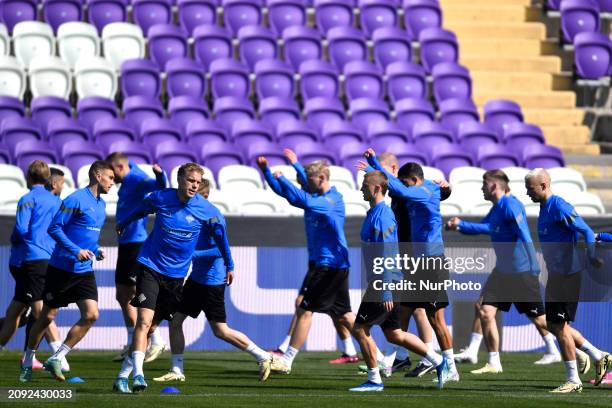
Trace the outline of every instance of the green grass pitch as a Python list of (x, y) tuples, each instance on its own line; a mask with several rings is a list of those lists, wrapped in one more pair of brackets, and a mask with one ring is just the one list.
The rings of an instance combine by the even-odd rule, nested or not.
[(346, 389), (361, 383), (366, 378), (357, 374), (357, 364), (333, 366), (326, 363), (335, 353), (301, 353), (295, 361), (291, 375), (272, 375), (266, 383), (259, 383), (257, 367), (251, 357), (244, 353), (234, 352), (207, 352), (185, 353), (186, 382), (173, 384), (181, 390), (180, 395), (161, 395), (160, 390), (169, 383), (156, 383), (152, 379), (165, 373), (170, 363), (168, 352), (153, 363), (145, 365), (145, 373), (149, 387), (144, 393), (135, 395), (116, 395), (110, 391), (120, 366), (110, 361), (114, 353), (75, 351), (69, 355), (72, 371), (68, 376), (79, 376), (86, 380), (84, 384), (58, 383), (45, 372), (35, 371), (32, 382), (23, 386), (18, 380), (20, 354), (12, 352), (0, 352), (0, 387), (65, 388), (76, 388), (77, 400), (73, 402), (45, 402), (35, 401), (14, 403), (0, 402), (0, 406), (81, 407), (95, 408), (102, 407), (136, 408), (141, 407), (301, 407), (316, 408), (333, 406), (333, 408), (366, 406), (373, 407), (447, 407), (452, 408), (473, 407), (579, 407), (612, 406), (612, 385), (595, 387), (587, 382), (593, 375), (593, 370), (584, 377), (584, 393), (561, 396), (550, 395), (548, 391), (562, 383), (565, 379), (563, 364), (536, 367), (533, 363), (540, 355), (532, 353), (503, 353), (504, 374), (477, 377), (468, 371), (481, 366), (459, 365), (462, 382), (449, 384), (442, 390), (438, 390), (429, 375), (419, 379), (404, 378), (403, 373), (396, 373), (385, 381), (385, 389), (383, 393), (353, 394)]

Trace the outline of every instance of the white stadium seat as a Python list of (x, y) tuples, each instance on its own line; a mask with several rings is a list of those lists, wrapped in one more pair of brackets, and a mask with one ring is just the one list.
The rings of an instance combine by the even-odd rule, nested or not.
[(480, 194), (482, 197), (482, 188), (484, 169), (477, 167), (472, 167), (466, 166), (464, 167), (457, 167), (452, 170), (449, 176), (449, 182), (451, 185), (453, 190), (462, 195), (475, 194)]
[(7, 189), (20, 188), (26, 188), (27, 184), (23, 173), (21, 169), (17, 166), (6, 164), (0, 164), (0, 191), (4, 193)]
[(2, 55), (0, 58), (0, 95), (5, 96), (11, 96), (22, 100), (25, 92), (27, 83), (24, 67), (16, 58)]
[(435, 180), (445, 180), (445, 178), (444, 173), (440, 170), (436, 168), (428, 166), (422, 166), (423, 171), (425, 179), (434, 181)]
[(468, 208), (467, 209), (467, 213), (471, 215), (475, 215), (482, 216), (486, 215), (489, 211), (491, 209), (492, 205), (489, 201), (484, 201), (484, 200), (479, 202)]
[(65, 99), (68, 99), (72, 86), (71, 76), (69, 67), (64, 61), (57, 57), (51, 56), (39, 56), (32, 59), (29, 66), (30, 89), (34, 98), (42, 96), (53, 96)]
[(117, 71), (119, 71), (122, 63), (126, 60), (131, 59), (144, 58), (146, 49), (145, 41), (142, 30), (138, 25), (120, 22), (107, 24), (102, 31), (102, 39), (104, 54), (105, 58), (111, 62)]
[(65, 186), (64, 187), (60, 196), (61, 197), (59, 198), (63, 200), (71, 194), (76, 191), (76, 188), (72, 188)]
[(578, 214), (582, 216), (587, 215), (599, 215), (605, 213), (605, 209), (601, 200), (600, 197), (592, 193), (586, 192), (572, 194), (568, 199), (568, 202), (574, 206)]
[(13, 215), (16, 213), (17, 207), (18, 202), (21, 197), (30, 191), (26, 188), (14, 185), (11, 187), (3, 188), (3, 193), (0, 197), (0, 214), (7, 215)]
[(551, 177), (552, 185), (552, 191), (567, 200), (567, 197), (574, 193), (578, 193), (586, 191), (586, 183), (581, 173), (574, 169), (566, 167), (559, 167), (555, 168), (547, 169)]
[(117, 77), (112, 64), (104, 58), (98, 57), (83, 57), (77, 61), (74, 69), (75, 85), (77, 94), (79, 98), (94, 96), (103, 97), (109, 99), (114, 99), (117, 89)]
[(234, 199), (236, 200), (236, 205), (235, 210), (238, 214), (256, 216), (262, 216), (281, 215), (279, 204), (279, 197), (274, 194), (273, 192), (264, 190), (257, 190), (249, 191), (248, 194), (239, 194), (239, 190), (233, 190)]
[(211, 190), (209, 197), (209, 201), (219, 209), (222, 214), (226, 214), (233, 213), (235, 205), (233, 194), (222, 191), (217, 189), (215, 190)]
[(356, 190), (353, 174), (349, 169), (333, 165), (329, 167), (330, 173), (330, 184), (335, 187), (339, 192), (352, 191)]
[[(301, 188), (301, 187), (297, 181), (297, 173), (293, 166), (287, 165), (278, 165), (276, 166), (271, 166), (270, 169), (273, 175), (276, 171), (278, 171), (282, 172), (285, 177), (286, 178), (293, 183), (296, 187)], [(266, 185), (267, 186), (267, 182)]]
[(364, 216), (370, 207), (368, 202), (364, 201), (362, 192), (357, 190), (349, 191), (342, 192), (343, 197), (345, 205), (345, 212), (347, 216)]
[(74, 189), (76, 187), (74, 179), (71, 170), (67, 167), (62, 165), (56, 164), (49, 164), (49, 167), (52, 167), (61, 170), (64, 174), (64, 180), (65, 180), (64, 184), (65, 188), (64, 189), (68, 188), (72, 188)]
[(509, 185), (512, 194), (516, 196), (519, 200), (524, 201), (526, 196), (525, 177), (530, 170), (525, 168), (519, 167), (508, 167), (502, 169), (508, 177), (510, 182)]
[(106, 214), (112, 216), (116, 214), (116, 210), (118, 199), (119, 199), (118, 194), (118, 189), (115, 184), (109, 191), (109, 193), (102, 195), (102, 197), (106, 203)]
[(101, 55), (101, 47), (99, 38), (95, 26), (87, 23), (74, 21), (65, 23), (59, 26), (57, 35), (58, 49), (59, 56), (68, 63), (71, 69), (74, 69), (76, 62), (81, 58), (89, 58)]
[[(214, 177), (212, 170), (205, 166), (200, 165), (204, 171), (204, 178), (209, 180), (212, 189), (217, 189), (217, 183)], [(179, 166), (177, 166), (171, 171), (170, 178), (170, 183), (171, 187), (176, 188), (178, 187), (178, 183), (177, 178)]]
[(235, 190), (239, 190), (243, 192), (252, 190), (263, 189), (263, 185), (259, 171), (252, 167), (241, 165), (231, 165), (223, 167), (219, 172), (218, 177), (219, 186), (222, 190), (226, 190), (230, 189)]
[(464, 204), (462, 200), (458, 198), (458, 194), (451, 194), (448, 199), (440, 202), (440, 207), (441, 215), (444, 216), (459, 215), (464, 213)]
[(55, 52), (55, 38), (51, 26), (42, 22), (34, 21), (24, 21), (15, 25), (13, 29), (13, 42), (14, 54), (26, 69), (29, 68), (30, 62), (35, 56), (52, 56)]
[(79, 169), (77, 175), (77, 182), (78, 188), (82, 188), (88, 186), (89, 182), (89, 178), (88, 173), (90, 166), (91, 165), (85, 165), (80, 168)]
[(10, 47), (10, 39), (6, 25), (0, 23), (0, 56), (5, 56), (9, 55)]

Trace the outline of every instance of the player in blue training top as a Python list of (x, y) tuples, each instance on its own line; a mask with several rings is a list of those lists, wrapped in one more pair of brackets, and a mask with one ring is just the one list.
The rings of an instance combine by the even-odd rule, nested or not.
[[(294, 330), (297, 319), (298, 309), (308, 288), (310, 280), (315, 272), (315, 267), (316, 253), (314, 245), (316, 238), (316, 213), (308, 209), (304, 209), (304, 218), (306, 241), (307, 241), (308, 263), (307, 272), (304, 278), (295, 301), (295, 311), (291, 321), (287, 335), (275, 353), (281, 355), (286, 352)], [(343, 354), (338, 358), (329, 361), (330, 364), (338, 364), (355, 363), (359, 361), (355, 347), (349, 330), (339, 322), (338, 318), (334, 315), (330, 315), (343, 347)], [(297, 181), (304, 191), (308, 191), (308, 184), (306, 171), (298, 159), (297, 155), (290, 149), (284, 149), (283, 153), (296, 171)], [(275, 193), (286, 199), (286, 194), (280, 186), (279, 182), (274, 178), (265, 157), (259, 157), (258, 164), (268, 184)]]
[(153, 230), (144, 243), (137, 259), (142, 268), (137, 280), (137, 293), (130, 303), (137, 308), (137, 320), (131, 350), (131, 357), (126, 357), (113, 387), (118, 392), (129, 394), (128, 375), (134, 370), (133, 392), (145, 391), (147, 385), (144, 378), (143, 367), (149, 329), (164, 320), (172, 320), (179, 304), (184, 280), (188, 273), (194, 251), (200, 234), (206, 234), (212, 236), (221, 253), (226, 272), (231, 273), (234, 267), (224, 226), (220, 221), (219, 212), (215, 207), (197, 193), (202, 180), (203, 169), (195, 163), (186, 163), (179, 168), (177, 176), (178, 189), (170, 188), (151, 193), (117, 225), (117, 231), (121, 235), (125, 227), (134, 221), (142, 218), (149, 214), (156, 214)]
[(96, 161), (89, 168), (89, 186), (79, 189), (64, 200), (48, 228), (48, 232), (56, 243), (49, 261), (43, 295), (43, 306), (40, 316), (31, 328), (23, 366), (20, 375), (20, 380), (25, 382), (31, 379), (32, 360), (43, 335), (61, 308), (76, 302), (80, 312), (80, 318), (70, 330), (61, 346), (45, 363), (45, 367), (57, 380), (64, 381), (61, 366), (61, 361), (87, 333), (99, 316), (97, 287), (93, 269), (93, 259), (103, 260), (105, 255), (98, 243), (100, 233), (106, 218), (105, 210), (106, 206), (101, 196), (109, 191), (114, 183), (114, 174), (109, 164), (104, 161)]
[(478, 223), (467, 222), (455, 217), (448, 221), (446, 229), (455, 230), (465, 234), (490, 234), (497, 261), (496, 265), (482, 290), (479, 310), (483, 332), (489, 352), (489, 361), (482, 369), (470, 371), (474, 374), (494, 374), (503, 372), (499, 354), (499, 337), (496, 320), (497, 309), (508, 312), (513, 303), (519, 312), (526, 315), (534, 324), (542, 336), (552, 337), (552, 347), (554, 347), (554, 337), (546, 330), (545, 311), (541, 298), (540, 286), (538, 278), (540, 271), (523, 204), (510, 193), (508, 176), (501, 170), (491, 170), (484, 173), (482, 190), (485, 200), (492, 202), (493, 206), (485, 218)]
[[(171, 370), (166, 374), (153, 380), (160, 382), (185, 381), (183, 362), (183, 355), (185, 344), (183, 329), (183, 322), (188, 317), (197, 318), (201, 312), (204, 312), (215, 336), (254, 356), (260, 366), (260, 381), (266, 381), (269, 375), (272, 358), (271, 354), (261, 349), (243, 333), (229, 327), (227, 323), (225, 305), (225, 290), (234, 280), (234, 273), (226, 270), (221, 253), (212, 238), (207, 234), (200, 234), (192, 260), (192, 271), (183, 288), (182, 300), (178, 307), (178, 311), (169, 323), (172, 358)], [(207, 179), (203, 179), (198, 191), (201, 196), (207, 199), (210, 191), (210, 184)], [(219, 221), (225, 227), (225, 221), (222, 215), (218, 213)]]
[[(581, 234), (584, 238), (587, 246), (587, 258), (593, 266), (600, 267), (604, 264), (595, 254), (596, 235), (576, 212), (573, 206), (551, 191), (551, 177), (545, 169), (537, 168), (526, 174), (525, 183), (528, 196), (535, 202), (540, 203), (540, 211), (538, 219), (538, 234), (548, 272), (545, 307), (547, 327), (557, 338), (566, 368), (567, 382), (550, 392), (555, 393), (564, 393), (581, 392), (582, 388), (577, 361), (578, 356), (581, 373), (585, 373), (589, 363), (589, 356), (596, 361), (596, 371), (595, 386), (600, 384), (608, 368), (612, 366), (612, 356), (594, 347), (576, 330), (569, 325), (574, 321), (580, 295), (581, 272), (586, 269), (577, 244)], [(588, 356), (577, 352), (578, 349), (586, 352)]]
[[(128, 352), (133, 336), (136, 319), (136, 310), (130, 303), (136, 293), (136, 279), (139, 272), (138, 254), (147, 236), (147, 216), (129, 224), (118, 239), (118, 254), (115, 275), (116, 298), (121, 308), (127, 332), (127, 343), (123, 350), (112, 361), (123, 361)], [(143, 200), (147, 194), (167, 187), (166, 175), (159, 165), (153, 165), (153, 171), (156, 179), (151, 178), (135, 163), (129, 160), (128, 156), (121, 152), (113, 152), (105, 159), (112, 166), (115, 176), (115, 182), (120, 184), (116, 213), (116, 223), (122, 222), (129, 212)], [(151, 345), (146, 350), (145, 362), (153, 361), (162, 353), (166, 346), (158, 330), (151, 333)]]
[(383, 287), (402, 280), (402, 273), (398, 269), (385, 267), (381, 274), (369, 269), (376, 257), (388, 257), (392, 259), (399, 253), (396, 221), (392, 210), (385, 204), (384, 199), (388, 185), (388, 177), (382, 171), (374, 171), (366, 173), (361, 189), (364, 200), (369, 202), (370, 207), (361, 229), (361, 239), (363, 243), (362, 254), (365, 260), (367, 287), (354, 324), (353, 333), (359, 343), (368, 368), (368, 381), (350, 390), (356, 392), (382, 391), (384, 387), (379, 371), (376, 353), (376, 344), (370, 333), (372, 326), (379, 325), (388, 341), (406, 348), (430, 360), (438, 370), (438, 383), (440, 389), (450, 376), (448, 363), (442, 356), (428, 349), (425, 343), (416, 336), (401, 329), (399, 319), (399, 303), (394, 300), (392, 289)]

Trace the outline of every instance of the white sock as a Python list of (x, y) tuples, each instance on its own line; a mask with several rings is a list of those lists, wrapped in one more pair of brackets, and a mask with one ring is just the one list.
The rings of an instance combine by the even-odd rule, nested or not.
[(291, 337), (290, 335), (287, 335), (282, 343), (278, 346), (278, 350), (282, 351), (284, 353), (287, 351), (287, 347), (288, 349), (290, 343)]
[(129, 355), (124, 358), (120, 371), (118, 375), (118, 378), (123, 378), (127, 379), (132, 372), (133, 368), (134, 367), (132, 358)]
[(51, 359), (55, 359), (60, 360), (66, 356), (71, 350), (71, 348), (65, 344), (62, 344), (54, 353), (50, 358)]
[(251, 342), (247, 345), (247, 346), (245, 350), (244, 350), (256, 358), (257, 362), (261, 362), (266, 360), (270, 358), (270, 357), (269, 353), (265, 351), (258, 347), (255, 343)]
[(133, 375), (135, 377), (139, 375), (140, 375), (144, 376), (143, 369), (143, 368), (145, 353), (141, 351), (133, 351), (132, 354), (133, 366), (134, 370)]
[(27, 349), (24, 356), (23, 366), (26, 367), (32, 367), (32, 363), (34, 358), (35, 358), (35, 354), (36, 350), (32, 349)]
[(475, 332), (472, 332), (469, 347), (468, 345), (468, 350), (470, 354), (478, 354), (483, 337), (483, 335), (479, 333)]
[(376, 368), (368, 368), (368, 381), (378, 384), (382, 384), (382, 380), (380, 376), (380, 372), (378, 367), (374, 367)]
[(435, 368), (443, 362), (443, 357), (439, 354), (433, 351), (433, 350), (429, 350), (424, 357), (424, 359), (429, 363), (426, 365), (433, 365)]
[(493, 367), (500, 369), (502, 368), (501, 363), (499, 352), (489, 352), (489, 358), (488, 363)]
[(566, 372), (566, 376), (568, 381), (576, 384), (582, 384), (578, 374), (576, 360), (571, 360), (573, 361), (564, 361)]
[(451, 349), (445, 350), (442, 351), (442, 356), (447, 360), (449, 367), (451, 371), (456, 371), (456, 368), (454, 358), (454, 353), (452, 347)]
[(135, 329), (134, 327), (126, 327), (127, 333), (127, 345), (130, 347), (133, 341), (133, 337)]
[(383, 363), (386, 367), (390, 367), (392, 366), (398, 352), (394, 351), (389, 354), (383, 357), (383, 359), (378, 362), (382, 361)]
[(397, 351), (395, 358), (399, 360), (404, 360), (408, 358), (409, 354), (408, 355), (408, 350), (403, 347), (399, 347), (398, 346)]
[(597, 361), (603, 358), (603, 353), (598, 349), (592, 345), (589, 341), (585, 339), (584, 343), (579, 348), (590, 356), (593, 360)]
[(172, 366), (171, 371), (172, 371), (177, 374), (183, 374), (184, 370), (183, 365), (184, 358), (183, 360), (183, 354), (172, 354)]
[(343, 352), (345, 354), (352, 357), (358, 355), (351, 337), (349, 335), (349, 337), (345, 339), (341, 339), (342, 342)]
[[(427, 342), (426, 344), (428, 351), (429, 352), (433, 352), (433, 342)], [(425, 365), (429, 365), (431, 361), (429, 360), (425, 357), (424, 356), (421, 360), (421, 363)]]
[(547, 335), (542, 337), (545, 343), (546, 347), (546, 353), (549, 354), (559, 354), (559, 351), (555, 343), (555, 337), (552, 333), (548, 333)]
[(61, 347), (62, 343), (59, 341), (53, 341), (55, 342), (50, 342), (49, 345), (51, 348), (53, 353), (54, 353)]
[(299, 352), (299, 350), (289, 346), (284, 354), (282, 358), (284, 359), (288, 366), (291, 366), (293, 361)]
[(385, 358), (384, 354), (382, 353), (378, 347), (376, 347), (376, 355), (377, 361), (383, 361)]
[(160, 329), (156, 328), (151, 334), (151, 345), (156, 345), (160, 346), (165, 345), (165, 342), (160, 333)]

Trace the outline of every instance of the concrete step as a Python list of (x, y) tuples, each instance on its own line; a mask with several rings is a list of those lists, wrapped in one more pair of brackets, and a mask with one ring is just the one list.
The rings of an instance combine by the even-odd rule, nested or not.
[(561, 148), (564, 154), (573, 154), (588, 155), (597, 157), (600, 153), (600, 148), (598, 144), (574, 144), (570, 145), (566, 145)]
[(516, 39), (521, 39), (542, 40), (546, 39), (546, 29), (544, 25), (540, 23), (511, 23), (501, 22), (497, 23), (491, 22), (478, 23), (470, 22), (453, 22), (447, 23), (445, 20), (445, 27), (455, 33), (459, 38), (461, 43), (464, 39), (475, 38), (486, 38), (491, 39), (495, 38)]
[[(474, 5), (491, 6), (493, 3), (489, 0), (440, 0), (439, 2), (443, 10), (445, 7), (461, 5), (465, 5), (467, 6)], [(503, 5), (510, 6), (508, 5), (530, 6), (533, 0), (495, 0), (494, 5)]]
[(531, 92), (536, 93), (541, 91), (560, 90), (566, 90), (571, 88), (572, 83), (571, 78), (558, 75), (553, 75), (545, 73), (508, 72), (503, 74), (493, 71), (479, 71), (473, 70), (471, 73), (474, 90), (479, 92), (496, 91), (506, 91), (510, 92), (517, 91)]
[(522, 109), (537, 108), (575, 108), (576, 96), (573, 92), (567, 91), (541, 92), (537, 93), (525, 92), (500, 92), (488, 91), (486, 92), (474, 92), (474, 102), (478, 105), (483, 104), (492, 99), (511, 99), (521, 105)]
[(560, 148), (567, 145), (578, 144), (585, 144), (590, 142), (590, 132), (588, 127), (584, 126), (542, 126), (538, 123), (534, 123), (540, 126), (545, 136), (547, 143), (560, 147)]
[(467, 55), (475, 54), (488, 55), (492, 57), (535, 57), (543, 55), (553, 55), (558, 49), (557, 44), (548, 41), (528, 39), (488, 38), (466, 38), (460, 40), (460, 53), (464, 53)]
[(487, 21), (492, 22), (496, 21), (513, 22), (535, 21), (541, 16), (541, 11), (533, 7), (526, 7), (522, 5), (513, 5), (495, 4), (495, 1), (488, 4), (451, 4), (443, 6), (444, 24), (449, 26), (456, 22), (470, 22), (468, 21), (480, 22)]
[(471, 70), (506, 72), (536, 72), (561, 73), (561, 60), (555, 56), (496, 57), (495, 55), (487, 55), (480, 52), (471, 54), (466, 53), (461, 50), (460, 55), (460, 62)]
[(541, 126), (571, 126), (580, 125), (583, 123), (584, 115), (584, 111), (580, 109), (523, 109), (524, 118), (526, 122), (539, 124)]

